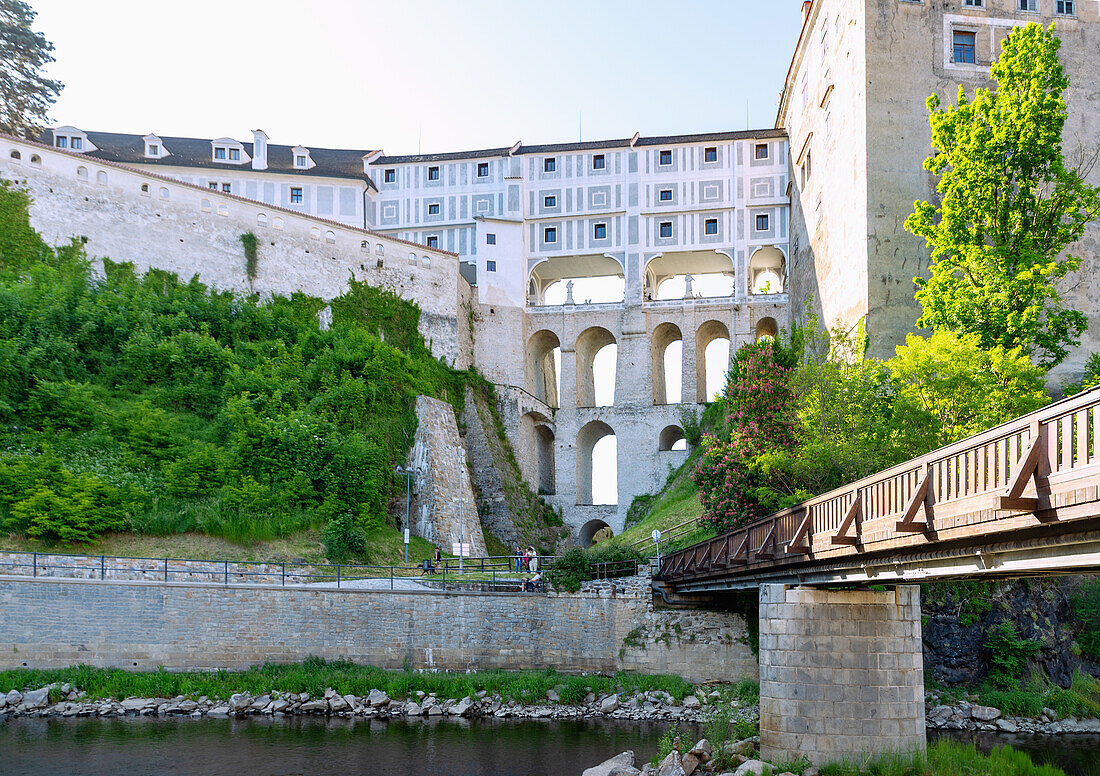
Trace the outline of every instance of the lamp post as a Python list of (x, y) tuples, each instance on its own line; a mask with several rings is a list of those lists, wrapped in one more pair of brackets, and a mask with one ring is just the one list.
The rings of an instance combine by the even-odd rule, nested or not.
[(410, 527), (409, 522), (410, 518), (411, 476), (419, 471), (411, 467), (404, 467), (398, 466), (394, 468), (396, 474), (405, 476), (407, 482), (406, 505), (406, 511), (404, 532), (405, 554), (405, 564), (408, 565), (408, 559), (410, 536)]

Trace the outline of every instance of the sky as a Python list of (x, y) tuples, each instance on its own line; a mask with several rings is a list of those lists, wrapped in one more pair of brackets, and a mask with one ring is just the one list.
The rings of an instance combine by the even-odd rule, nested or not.
[(50, 119), (89, 130), (250, 139), (251, 129), (264, 128), (272, 142), (407, 153), (508, 146), (515, 142), (540, 143), (699, 132), (773, 127), (779, 93), (800, 26), (800, 0), (695, 0), (556, 0), (536, 3), (499, 0), (336, 0), (244, 2), (240, 0), (155, 2), (132, 0), (29, 0), (39, 15), (34, 26), (57, 46), (49, 74), (66, 84)]
[[(251, 140), (251, 129), (265, 129), (272, 143), (385, 151), (398, 154), (603, 139), (773, 127), (781, 87), (799, 31), (801, 0), (677, 0), (553, 0), (546, 2), (491, 0), (336, 0), (244, 2), (240, 0), (96, 0), (28, 0), (39, 15), (34, 26), (55, 44), (55, 61), (46, 72), (66, 85), (49, 118), (85, 130)], [(601, 443), (592, 479), (595, 502), (615, 501), (614, 439)], [(722, 358), (708, 359), (708, 384), (716, 389), (722, 380)], [(608, 382), (614, 362), (599, 365), (596, 382)], [(666, 297), (683, 295), (682, 278), (668, 287)], [(679, 364), (670, 357), (669, 377), (678, 384)]]

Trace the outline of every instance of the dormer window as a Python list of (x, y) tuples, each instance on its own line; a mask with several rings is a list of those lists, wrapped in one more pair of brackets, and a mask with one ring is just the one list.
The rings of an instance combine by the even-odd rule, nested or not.
[(240, 161), (240, 149), (230, 148), (232, 149), (228, 149), (229, 153), (229, 161)]
[(144, 154), (145, 158), (158, 159), (162, 157), (171, 155), (164, 146), (160, 138), (154, 134), (150, 134), (143, 137), (144, 145)]
[(307, 164), (307, 157), (304, 155), (295, 155), (295, 168), (305, 168)]
[(148, 148), (148, 155), (156, 157), (160, 155), (159, 150), (159, 145), (155, 144), (150, 144)]
[(227, 156), (227, 149), (223, 147), (216, 147), (214, 150), (214, 160), (226, 160)]
[(86, 150), (93, 151), (97, 150), (96, 146), (88, 140), (87, 135), (79, 129), (73, 126), (67, 125), (57, 127), (52, 130), (53, 142), (54, 147), (64, 149), (82, 152)]
[(59, 136), (55, 138), (55, 147), (64, 149), (68, 147), (68, 142), (69, 138), (66, 136)]
[(298, 146), (291, 149), (293, 164), (293, 168), (297, 170), (305, 170), (313, 168), (315, 164), (311, 158), (309, 150), (304, 147)]
[(213, 160), (238, 164), (251, 161), (251, 159), (247, 154), (243, 152), (243, 148), (239, 142), (229, 137), (223, 137), (212, 141), (213, 155)]
[(76, 150), (82, 150), (83, 143), (82, 138), (78, 137), (72, 137), (70, 140), (71, 149)]

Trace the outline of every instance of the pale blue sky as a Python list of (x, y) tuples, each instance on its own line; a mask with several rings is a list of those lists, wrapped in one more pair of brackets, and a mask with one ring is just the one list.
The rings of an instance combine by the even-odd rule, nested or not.
[(337, 0), (244, 2), (240, 0), (181, 0), (151, 3), (146, 0), (29, 0), (40, 15), (36, 24), (58, 48), (51, 74), (67, 84), (51, 118), (86, 129), (248, 139), (251, 128), (265, 129), (273, 142), (355, 148), (383, 148), (390, 153), (425, 152), (531, 143), (575, 141), (582, 123), (584, 139), (744, 129), (748, 120), (753, 127), (772, 127), (778, 96), (800, 26), (800, 0), (697, 0), (552, 0), (538, 3), (497, 0)]

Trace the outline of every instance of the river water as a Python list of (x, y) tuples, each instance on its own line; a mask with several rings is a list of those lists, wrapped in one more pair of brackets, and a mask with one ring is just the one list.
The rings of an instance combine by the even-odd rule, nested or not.
[[(0, 723), (0, 774), (118, 776), (312, 776), (319, 774), (407, 776), (579, 776), (583, 770), (627, 749), (633, 749), (640, 764), (653, 756), (668, 723), (613, 720), (556, 721), (544, 720), (328, 720), (313, 718), (253, 719), (9, 719)], [(1100, 736), (1079, 736), (1012, 738), (1002, 736), (953, 733), (951, 739), (975, 742), (982, 749), (1009, 743), (1032, 754), (1037, 761), (1056, 764), (1072, 776), (1100, 776)]]

